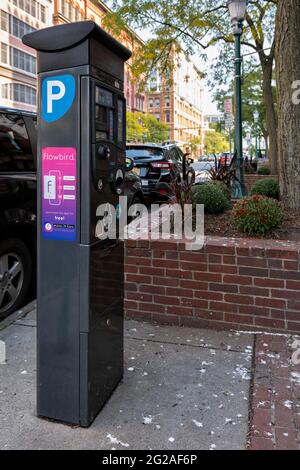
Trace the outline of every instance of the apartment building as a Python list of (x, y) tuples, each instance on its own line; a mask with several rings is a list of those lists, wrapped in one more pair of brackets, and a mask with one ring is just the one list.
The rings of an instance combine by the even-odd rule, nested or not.
[[(139, 90), (138, 83), (134, 80), (131, 72), (132, 58), (125, 64), (125, 71), (124, 92), (126, 99), (127, 107), (127, 111), (144, 113), (146, 110), (146, 97), (145, 93)], [(103, 27), (103, 18), (110, 10), (104, 3), (98, 0), (86, 0), (86, 19), (90, 19), (94, 21), (98, 24)], [(139, 48), (143, 46), (143, 42), (141, 38), (129, 28), (125, 30), (121, 31), (117, 38), (125, 46), (132, 51), (133, 56), (137, 53)]]
[[(0, 15), (0, 105), (32, 111), (36, 111), (36, 52), (23, 44), (21, 38), (25, 34), (44, 27), (71, 22), (87, 20), (92, 20), (103, 27), (103, 19), (109, 10), (105, 4), (98, 0), (1, 0)], [(131, 60), (125, 65), (125, 94), (127, 101), (127, 111), (146, 112), (146, 94), (139, 91), (137, 83), (132, 79), (131, 68)], [(143, 45), (142, 40), (129, 29), (121, 32), (117, 39), (134, 52)]]
[(36, 108), (36, 58), (35, 51), (23, 45), (21, 38), (25, 34), (44, 27), (49, 26), (52, 22), (52, 2), (49, 0), (1, 0), (0, 7), (0, 104), (8, 107), (19, 108), (33, 112)]
[(147, 111), (152, 114), (158, 119), (167, 124), (169, 128), (169, 140), (178, 142), (182, 148), (188, 148), (192, 142), (198, 142), (196, 154), (202, 154), (204, 147), (204, 116), (202, 108), (203, 98), (203, 75), (199, 69), (189, 60), (182, 54), (179, 58), (174, 54), (172, 58), (175, 64), (173, 74), (170, 80), (166, 81), (163, 77), (160, 77), (157, 71), (153, 71), (148, 83), (147, 104)]

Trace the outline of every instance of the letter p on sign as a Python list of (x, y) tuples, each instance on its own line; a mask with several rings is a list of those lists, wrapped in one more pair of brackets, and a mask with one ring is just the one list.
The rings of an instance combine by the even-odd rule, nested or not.
[[(53, 101), (62, 99), (64, 97), (66, 90), (65, 86), (63, 82), (58, 80), (50, 80), (48, 81), (47, 82), (47, 113), (53, 113)], [(58, 89), (59, 91), (55, 93), (55, 89)]]
[(70, 109), (74, 101), (76, 93), (76, 84), (74, 76), (70, 74), (60, 75), (47, 77), (42, 80), (42, 113), (42, 118), (45, 122), (50, 123), (54, 122), (62, 118)]

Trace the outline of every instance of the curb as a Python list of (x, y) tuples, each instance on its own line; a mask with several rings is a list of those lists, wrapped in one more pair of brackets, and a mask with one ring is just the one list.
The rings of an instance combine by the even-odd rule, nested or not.
[(36, 299), (28, 304), (23, 308), (13, 313), (6, 318), (4, 320), (0, 321), (0, 331), (1, 331), (13, 324), (17, 321), (24, 318), (32, 311), (36, 308)]

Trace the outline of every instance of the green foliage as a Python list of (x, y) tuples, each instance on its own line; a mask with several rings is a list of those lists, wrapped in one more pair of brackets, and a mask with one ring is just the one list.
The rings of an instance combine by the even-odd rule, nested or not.
[(257, 194), (263, 196), (264, 196), (275, 199), (279, 199), (279, 195), (280, 191), (279, 186), (279, 182), (273, 179), (262, 179), (264, 180), (257, 181), (254, 185), (251, 190), (251, 195), (253, 195)]
[(237, 180), (235, 167), (236, 157), (234, 156), (229, 165), (222, 165), (216, 161), (214, 167), (211, 168), (208, 173), (209, 173), (211, 181), (217, 183), (222, 183), (226, 187), (228, 192), (231, 194), (231, 188)]
[(127, 112), (126, 121), (126, 135), (127, 141), (142, 141), (144, 137), (145, 131), (145, 127), (144, 129), (143, 122), (142, 113), (137, 113)]
[(193, 203), (192, 202), (193, 197), (192, 195), (193, 185), (187, 181), (182, 180), (182, 179), (175, 176), (175, 174), (172, 178), (171, 185), (172, 195), (170, 199), (170, 202), (174, 204), (179, 204), (181, 207), (182, 213), (183, 215), (184, 211), (185, 205)]
[(144, 141), (151, 142), (161, 142), (168, 139), (168, 127), (166, 124), (159, 121), (152, 115), (139, 113), (127, 112), (127, 141), (135, 141), (140, 142)]
[[(257, 135), (262, 134), (265, 138), (267, 134), (266, 111), (263, 95), (263, 76), (261, 68), (252, 60), (245, 63), (243, 86), (243, 114), (244, 136), (245, 138), (247, 132), (251, 131), (253, 138)], [(224, 88), (219, 89), (218, 85), (214, 80), (213, 85), (213, 98), (217, 105), (218, 110), (223, 113), (224, 109), (224, 99), (229, 96), (234, 96), (234, 91), (233, 82), (231, 81)], [(259, 117), (257, 125), (254, 121), (254, 112), (259, 110)], [(276, 89), (273, 85), (273, 100), (276, 108)], [(234, 137), (234, 130), (232, 130), (232, 140)], [(218, 65), (222, 68), (222, 64)]]
[[(112, 12), (104, 18), (104, 25), (117, 35), (128, 26), (134, 30), (147, 30), (149, 38), (141, 49), (141, 54), (135, 57), (133, 67), (136, 77), (140, 78), (143, 73), (150, 74), (154, 67), (167, 75), (171, 75), (174, 66), (170, 60), (170, 54), (173, 48), (190, 56), (196, 53), (204, 58), (208, 57), (205, 52), (210, 45), (220, 45), (219, 52), (220, 61), (224, 67), (215, 67), (214, 71), (218, 75), (212, 79), (218, 84), (222, 78), (226, 81), (232, 70), (232, 63), (230, 59), (232, 55), (232, 46), (234, 39), (231, 30), (230, 18), (227, 9), (226, 2), (219, 0), (173, 0), (169, 2), (161, 0), (112, 0)], [(265, 55), (262, 51), (273, 42), (276, 10), (276, 0), (270, 1), (254, 0), (248, 4), (243, 40), (250, 45), (252, 50), (260, 51), (261, 56)]]
[(229, 151), (229, 146), (228, 137), (223, 134), (216, 131), (209, 131), (205, 133), (205, 140), (204, 144), (205, 148), (205, 153), (207, 154), (220, 153), (227, 151)]
[(270, 175), (271, 173), (271, 171), (269, 167), (265, 166), (261, 167), (258, 170), (258, 175)]
[(198, 185), (194, 186), (192, 191), (193, 203), (196, 204), (203, 204), (204, 206), (205, 213), (212, 214), (219, 214), (230, 208), (230, 205), (228, 199), (225, 195), (224, 191), (219, 186), (214, 183), (206, 183), (208, 184)]
[(198, 148), (201, 143), (201, 139), (199, 138), (193, 138), (189, 143), (188, 148), (189, 146), (189, 150), (192, 156), (199, 156), (198, 153)]
[(163, 141), (168, 139), (168, 125), (162, 122), (157, 120), (154, 115), (148, 114), (144, 114), (143, 117), (144, 124), (146, 131), (146, 140), (152, 142), (163, 142)]
[[(131, 69), (138, 82), (146, 84), (154, 70), (170, 84), (174, 76), (174, 70), (177, 66), (173, 59), (175, 51), (180, 62), (180, 56), (193, 59), (193, 55), (206, 62), (209, 56), (206, 52), (210, 46), (214, 46), (218, 56), (208, 62), (205, 72), (213, 91), (220, 90), (226, 89), (226, 96), (233, 80), (234, 58), (234, 38), (231, 28), (231, 23), (228, 11), (227, 2), (222, 0), (111, 0), (112, 12), (104, 18), (104, 25), (117, 34), (128, 26), (135, 31), (147, 31), (147, 40), (134, 55)], [(274, 130), (266, 127), (266, 114), (269, 123), (274, 121), (275, 98), (267, 107), (262, 91), (272, 87), (272, 75), (269, 71), (269, 65), (274, 63), (275, 47), (275, 19), (277, 7), (277, 0), (251, 0), (248, 4), (245, 19), (242, 40), (245, 70), (243, 92), (247, 94), (243, 99), (245, 120), (254, 131), (256, 127), (253, 121), (253, 112), (255, 108), (261, 112), (259, 126), (265, 139)], [(270, 152), (272, 154), (273, 145), (271, 141)], [(263, 77), (264, 87), (261, 86)]]
[(241, 199), (236, 205), (233, 210), (233, 219), (237, 228), (248, 235), (264, 235), (273, 229), (280, 227), (284, 220), (284, 213), (278, 202), (273, 199), (258, 195), (255, 195)]
[(230, 202), (231, 198), (231, 187), (226, 185), (226, 183), (222, 181), (218, 180), (214, 180), (216, 181), (212, 181), (212, 184), (216, 185), (217, 187), (221, 189), (221, 190), (225, 196)]

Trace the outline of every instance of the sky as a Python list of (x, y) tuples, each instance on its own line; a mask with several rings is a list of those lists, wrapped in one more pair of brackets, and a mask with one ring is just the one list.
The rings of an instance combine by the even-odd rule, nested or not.
[[(204, 88), (203, 101), (203, 110), (205, 114), (219, 114), (219, 111), (217, 109), (216, 103), (213, 102), (212, 96), (206, 83), (205, 84)], [(205, 71), (209, 69), (209, 65), (217, 56), (218, 52), (216, 47), (212, 46), (207, 49), (206, 52), (208, 58), (206, 64), (201, 58), (197, 59), (196, 54), (193, 56), (192, 60), (199, 69)]]

